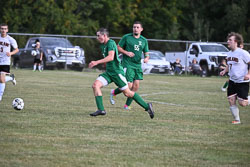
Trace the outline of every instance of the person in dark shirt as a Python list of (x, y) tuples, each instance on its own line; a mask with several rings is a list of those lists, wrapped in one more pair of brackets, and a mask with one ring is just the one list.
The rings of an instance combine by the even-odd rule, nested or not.
[(42, 70), (41, 68), (41, 64), (43, 57), (43, 53), (40, 47), (40, 43), (38, 40), (36, 43), (36, 47), (34, 51), (32, 51), (32, 55), (34, 56), (34, 62), (33, 71), (36, 71), (38, 65), (38, 69), (41, 73)]
[(182, 66), (180, 62), (182, 61), (178, 58), (175, 60), (177, 61), (171, 64), (174, 70), (174, 73), (177, 74), (181, 74), (182, 72)]
[(189, 68), (192, 74), (196, 75), (200, 75), (201, 77), (202, 71), (202, 70), (196, 59), (195, 58), (191, 61), (193, 62), (191, 63)]

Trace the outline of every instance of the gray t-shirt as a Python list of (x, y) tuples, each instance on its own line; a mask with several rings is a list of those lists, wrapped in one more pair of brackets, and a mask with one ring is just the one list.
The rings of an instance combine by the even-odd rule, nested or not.
[(250, 55), (247, 51), (240, 48), (235, 49), (237, 50), (231, 51), (229, 52), (227, 58), (227, 63), (229, 68), (229, 72), (230, 80), (234, 81), (236, 83), (249, 82), (249, 80), (244, 80), (244, 76), (247, 75), (248, 71), (248, 64), (250, 61)]

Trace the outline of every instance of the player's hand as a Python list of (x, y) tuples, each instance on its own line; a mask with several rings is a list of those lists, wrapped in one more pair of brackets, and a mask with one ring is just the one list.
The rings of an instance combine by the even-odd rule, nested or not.
[(244, 76), (244, 80), (250, 80), (250, 74), (248, 74)]
[(127, 52), (127, 56), (132, 57), (135, 55), (133, 52)]
[(225, 71), (224, 70), (220, 72), (220, 75), (223, 76), (225, 75)]
[(148, 63), (149, 59), (149, 56), (148, 56), (144, 59), (144, 63)]
[(6, 55), (10, 57), (11, 55), (11, 53), (10, 52), (6, 52)]
[(90, 62), (88, 67), (91, 68), (92, 68), (97, 65), (97, 62), (96, 61), (92, 61)]

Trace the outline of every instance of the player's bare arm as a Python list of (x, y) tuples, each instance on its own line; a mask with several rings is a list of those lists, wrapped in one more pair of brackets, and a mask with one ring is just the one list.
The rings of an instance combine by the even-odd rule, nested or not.
[(41, 52), (41, 56), (40, 59), (42, 62), (43, 56), (43, 52)]
[(114, 59), (115, 51), (109, 51), (109, 52), (108, 56), (102, 59), (95, 61), (91, 61), (89, 64), (89, 68), (92, 68), (97, 65), (100, 64), (106, 63), (112, 61)]
[(227, 71), (228, 73), (228, 65), (224, 70), (219, 73), (221, 74), (219, 75), (224, 76)]
[(144, 63), (147, 63), (148, 62), (150, 57), (148, 52), (145, 53)]
[[(250, 68), (248, 70), (248, 74), (244, 76), (244, 80), (250, 80)], [(250, 66), (250, 62), (247, 64)]]
[(133, 52), (129, 52), (125, 50), (121, 47), (118, 45), (117, 44), (118, 50), (119, 52), (126, 55), (130, 57), (133, 57), (135, 54)]
[(15, 49), (11, 52), (6, 52), (6, 55), (10, 57), (10, 56), (15, 54), (19, 52), (19, 49), (17, 48)]

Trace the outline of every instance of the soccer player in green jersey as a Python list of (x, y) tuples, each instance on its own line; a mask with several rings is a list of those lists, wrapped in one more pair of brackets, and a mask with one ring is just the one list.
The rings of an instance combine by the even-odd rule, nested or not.
[(106, 72), (103, 73), (99, 75), (99, 76), (95, 81), (92, 86), (98, 110), (95, 112), (90, 114), (91, 116), (106, 115), (106, 111), (104, 109), (101, 88), (113, 82), (117, 85), (119, 89), (125, 96), (133, 99), (134, 100), (142, 107), (147, 111), (151, 119), (155, 118), (154, 117), (154, 112), (152, 107), (152, 103), (147, 103), (136, 93), (130, 90), (128, 86), (126, 78), (125, 78), (123, 69), (121, 65), (121, 61), (118, 56), (118, 50), (115, 41), (109, 38), (109, 33), (107, 29), (101, 28), (97, 33), (97, 39), (101, 44), (101, 50), (104, 58), (96, 61), (91, 61), (89, 64), (89, 68), (93, 68), (95, 66), (99, 64), (106, 63)]
[[(138, 91), (139, 87), (140, 80), (143, 80), (143, 72), (141, 66), (142, 53), (144, 53), (144, 63), (147, 63), (149, 59), (149, 55), (148, 51), (149, 51), (147, 39), (141, 35), (142, 30), (143, 32), (143, 27), (141, 23), (142, 22), (136, 21), (133, 25), (133, 33), (130, 33), (123, 36), (118, 45), (118, 51), (123, 54), (122, 65), (124, 69), (126, 78), (128, 82), (129, 88), (134, 92)], [(110, 99), (111, 104), (115, 104), (114, 98), (113, 97), (120, 93), (121, 93), (119, 89), (114, 89), (116, 90), (111, 90)], [(128, 97), (125, 106), (124, 104), (124, 109), (130, 109), (129, 105), (130, 106), (133, 100), (132, 98)]]

